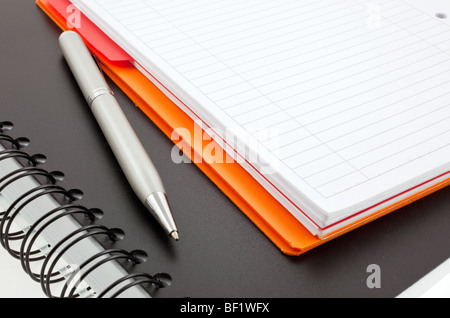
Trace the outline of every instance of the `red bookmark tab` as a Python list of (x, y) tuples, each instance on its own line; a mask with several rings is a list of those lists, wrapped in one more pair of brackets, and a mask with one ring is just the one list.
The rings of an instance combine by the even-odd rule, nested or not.
[(55, 10), (59, 14), (64, 18), (68, 27), (80, 34), (85, 41), (87, 46), (92, 50), (100, 54), (109, 61), (115, 63), (132, 61), (132, 57), (127, 53), (112, 40), (89, 19), (73, 4), (67, 0), (46, 0)]

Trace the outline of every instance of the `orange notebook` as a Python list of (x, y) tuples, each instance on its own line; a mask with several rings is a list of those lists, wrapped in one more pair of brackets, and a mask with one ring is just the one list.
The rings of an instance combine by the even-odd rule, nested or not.
[[(103, 70), (156, 125), (183, 150), (188, 157), (226, 194), (283, 253), (290, 255), (299, 255), (326, 242), (402, 207), (450, 184), (448, 172), (426, 181), (409, 190), (390, 198), (389, 201), (396, 202), (387, 206), (381, 202), (374, 205), (369, 209), (376, 208), (374, 212), (327, 233), (320, 238), (314, 235), (238, 163), (228, 156), (225, 152), (223, 163), (218, 163), (207, 155), (206, 147), (221, 148), (213, 139), (201, 138), (203, 134), (196, 133), (201, 129), (194, 120), (184, 112), (164, 94), (141, 72), (133, 66), (131, 57), (102, 32), (99, 28), (82, 14), (78, 17), (81, 23), (75, 30), (69, 24), (73, 22), (73, 11), (69, 0), (37, 0), (38, 6), (63, 30), (72, 29), (80, 34), (93, 54), (97, 57)], [(407, 197), (408, 192), (419, 186), (421, 190)], [(177, 134), (173, 135), (173, 130), (178, 127), (186, 128)], [(381, 206), (377, 211), (376, 206)]]

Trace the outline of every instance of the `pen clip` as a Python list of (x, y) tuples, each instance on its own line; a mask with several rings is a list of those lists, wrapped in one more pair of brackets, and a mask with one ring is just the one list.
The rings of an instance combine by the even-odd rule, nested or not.
[(106, 77), (104, 75), (103, 69), (101, 68), (100, 63), (98, 59), (95, 55), (91, 53), (91, 55), (100, 72), (103, 76), (105, 79), (106, 82)]
[[(107, 86), (107, 88), (100, 88), (93, 91), (91, 93), (88, 97), (87, 100), (89, 107), (91, 107), (96, 98), (100, 97), (101, 96), (109, 94), (113, 96), (114, 96), (114, 92), (110, 89), (108, 85)], [(106, 84), (107, 84), (105, 74), (100, 66), (100, 62), (99, 61), (95, 55), (91, 54), (91, 55), (93, 59), (104, 79)]]

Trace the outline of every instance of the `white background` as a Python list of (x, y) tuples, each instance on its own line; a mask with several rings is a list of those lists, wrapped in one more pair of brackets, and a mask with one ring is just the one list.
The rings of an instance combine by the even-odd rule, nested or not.
[(45, 295), (42, 290), (39, 283), (31, 279), (23, 270), (19, 260), (12, 257), (0, 246), (0, 298), (45, 298)]

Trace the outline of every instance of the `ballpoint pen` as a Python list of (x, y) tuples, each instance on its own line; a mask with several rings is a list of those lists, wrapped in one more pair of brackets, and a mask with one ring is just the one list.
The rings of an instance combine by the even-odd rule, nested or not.
[(162, 181), (156, 169), (124, 114), (108, 85), (102, 73), (79, 35), (71, 30), (62, 33), (59, 39), (59, 44), (67, 62), (103, 133), (108, 142), (128, 181), (138, 197), (151, 212), (170, 236), (175, 240), (179, 240), (179, 233), (173, 218)]

